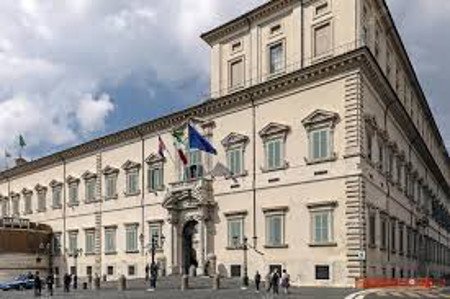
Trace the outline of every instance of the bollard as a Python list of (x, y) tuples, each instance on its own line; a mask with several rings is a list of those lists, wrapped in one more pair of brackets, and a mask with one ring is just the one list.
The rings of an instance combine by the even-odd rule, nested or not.
[(181, 289), (182, 291), (187, 290), (189, 287), (188, 282), (189, 284), (188, 280), (189, 282), (189, 276), (185, 274), (183, 276), (182, 274)]
[(215, 274), (213, 278), (213, 290), (219, 290), (220, 288), (220, 276), (219, 274)]
[(99, 290), (100, 288), (100, 278), (97, 273), (96, 275), (95, 273), (94, 281), (93, 279), (94, 284), (93, 287), (94, 285), (93, 289), (95, 290)]
[(126, 290), (126, 279), (125, 275), (121, 275), (118, 280), (118, 284), (117, 287), (119, 291), (123, 291)]
[(107, 276), (105, 273), (103, 276), (103, 282), (106, 282), (107, 280)]

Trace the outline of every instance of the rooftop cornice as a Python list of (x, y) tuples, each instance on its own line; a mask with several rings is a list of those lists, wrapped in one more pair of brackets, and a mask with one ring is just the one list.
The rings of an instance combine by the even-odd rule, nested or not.
[(240, 16), (203, 34), (200, 36), (204, 41), (210, 45), (214, 44), (218, 40), (245, 28), (249, 28), (249, 22), (251, 23), (262, 19), (274, 13), (282, 10), (292, 4), (302, 0), (271, 0)]

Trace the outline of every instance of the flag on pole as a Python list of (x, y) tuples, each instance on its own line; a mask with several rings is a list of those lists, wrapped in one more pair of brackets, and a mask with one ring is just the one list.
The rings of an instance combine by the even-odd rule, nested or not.
[(165, 158), (164, 152), (166, 151), (166, 146), (164, 142), (161, 137), (162, 136), (158, 136), (158, 151), (159, 155), (163, 158)]
[(183, 150), (183, 143), (184, 145), (183, 138), (183, 132), (181, 131), (175, 131), (173, 132), (172, 133), (172, 137), (173, 136), (175, 140), (174, 144), (176, 148), (180, 159), (183, 163), (185, 165), (189, 164), (188, 163), (188, 160)]
[(26, 145), (24, 138), (21, 134), (19, 137), (19, 144), (21, 148), (25, 147)]
[(11, 155), (6, 149), (5, 151), (4, 155), (5, 153), (5, 158), (11, 158)]
[(217, 151), (206, 138), (205, 138), (190, 124), (188, 124), (188, 130), (189, 148), (191, 149), (195, 149), (216, 155), (217, 155)]

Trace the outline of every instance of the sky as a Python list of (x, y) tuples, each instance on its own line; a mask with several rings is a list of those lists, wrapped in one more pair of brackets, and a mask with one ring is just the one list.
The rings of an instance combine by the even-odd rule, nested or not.
[[(22, 133), (27, 144), (24, 154), (30, 160), (181, 109), (199, 103), (206, 98), (209, 90), (209, 46), (199, 38), (200, 34), (263, 3), (265, 0), (173, 0), (167, 1), (145, 0), (16, 0), (0, 2), (0, 113), (0, 151), (7, 150), (13, 157), (18, 155), (18, 136)], [(450, 146), (450, 127), (446, 122), (446, 116), (450, 115), (450, 100), (445, 90), (450, 76), (450, 9), (450, 0), (388, 0), (393, 15), (446, 143)]]

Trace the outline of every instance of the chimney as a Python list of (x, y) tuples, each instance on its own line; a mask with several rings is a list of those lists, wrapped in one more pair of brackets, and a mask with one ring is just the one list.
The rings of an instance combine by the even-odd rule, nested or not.
[(16, 166), (20, 166), (26, 164), (27, 162), (27, 160), (21, 157), (20, 157), (16, 159), (15, 162)]

